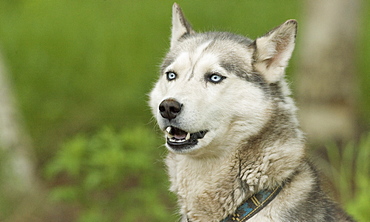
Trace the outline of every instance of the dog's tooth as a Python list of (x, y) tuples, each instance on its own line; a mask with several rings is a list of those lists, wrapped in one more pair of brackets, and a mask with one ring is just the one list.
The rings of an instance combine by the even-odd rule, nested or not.
[(172, 127), (167, 127), (165, 131), (165, 133), (168, 138), (172, 138), (174, 136), (170, 134), (171, 128)]
[(188, 132), (186, 136), (185, 141), (190, 139), (190, 133)]
[(167, 127), (165, 131), (169, 133), (170, 133), (172, 127), (170, 126), (168, 127)]

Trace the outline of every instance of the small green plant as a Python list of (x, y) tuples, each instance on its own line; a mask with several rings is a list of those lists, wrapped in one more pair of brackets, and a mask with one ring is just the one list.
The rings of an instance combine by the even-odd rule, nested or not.
[(363, 136), (357, 145), (353, 142), (348, 143), (341, 152), (337, 146), (332, 144), (328, 146), (326, 150), (328, 155), (327, 174), (338, 192), (340, 200), (351, 215), (359, 221), (370, 221), (370, 213), (369, 209), (370, 205), (370, 193), (368, 190), (370, 186), (370, 133)]
[(46, 177), (58, 181), (58, 177), (68, 181), (52, 189), (51, 196), (52, 200), (67, 202), (76, 206), (81, 212), (77, 221), (85, 222), (124, 221), (171, 221), (175, 220), (172, 215), (173, 209), (167, 209), (171, 200), (167, 191), (167, 182), (160, 155), (163, 151), (158, 148), (158, 141), (151, 131), (143, 127), (139, 127), (132, 129), (126, 129), (118, 133), (109, 128), (105, 128), (95, 135), (89, 137), (80, 135), (65, 143), (55, 157), (48, 165), (46, 169)]

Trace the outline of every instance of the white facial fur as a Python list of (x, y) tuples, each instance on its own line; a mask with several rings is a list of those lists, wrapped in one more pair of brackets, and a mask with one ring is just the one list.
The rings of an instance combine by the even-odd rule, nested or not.
[[(161, 130), (164, 130), (170, 124), (183, 130), (188, 132), (193, 133), (203, 130), (209, 130), (205, 137), (199, 140), (197, 145), (185, 152), (197, 155), (222, 155), (222, 151), (226, 151), (225, 147), (232, 147), (241, 140), (257, 133), (265, 124), (268, 119), (270, 102), (266, 102), (266, 96), (261, 88), (250, 82), (222, 68), (220, 58), (224, 48), (233, 48), (233, 44), (225, 40), (221, 46), (213, 45), (212, 47), (216, 49), (209, 52), (204, 50), (212, 43), (208, 41), (195, 46), (189, 47), (189, 44), (184, 43), (180, 46), (182, 52), (176, 57), (172, 64), (165, 68), (153, 90), (150, 95), (150, 106)], [(180, 115), (170, 122), (162, 117), (158, 108), (160, 103), (164, 100), (169, 98), (174, 99), (183, 105)], [(221, 82), (216, 84), (206, 80), (205, 75), (211, 73), (217, 73), (227, 78)], [(168, 81), (165, 74), (168, 70), (177, 73), (177, 79), (172, 81)], [(241, 55), (247, 62), (251, 60), (252, 54), (246, 49)], [(176, 152), (168, 146), (166, 147), (171, 151)], [(234, 135), (228, 138), (224, 135)]]
[[(165, 130), (169, 126), (178, 128), (189, 133), (194, 133), (202, 131), (208, 131), (203, 139), (198, 139), (198, 143), (189, 149), (172, 149), (167, 143), (167, 148), (171, 151), (179, 153), (191, 153), (195, 155), (216, 153), (218, 155), (228, 147), (235, 147), (242, 140), (246, 140), (264, 127), (265, 123), (269, 120), (273, 107), (271, 99), (261, 87), (259, 82), (248, 82), (246, 77), (254, 71), (264, 75), (256, 78), (263, 78), (266, 84), (274, 84), (280, 82), (282, 92), (289, 93), (285, 86), (283, 78), (286, 66), (293, 50), (297, 24), (295, 20), (289, 20), (258, 39), (253, 43), (247, 39), (220, 33), (216, 36), (211, 33), (203, 35), (196, 34), (185, 18), (179, 6), (175, 3), (173, 8), (171, 44), (170, 51), (165, 61), (160, 78), (150, 95), (150, 106), (161, 130)], [(167, 119), (162, 117), (159, 110), (159, 106), (163, 100), (177, 101), (181, 108), (181, 112), (176, 114), (176, 118)], [(217, 73), (226, 78), (219, 83), (215, 84), (207, 80), (206, 75)], [(176, 72), (177, 79), (170, 81), (166, 77), (166, 72)], [(191, 35), (188, 39), (182, 37)]]

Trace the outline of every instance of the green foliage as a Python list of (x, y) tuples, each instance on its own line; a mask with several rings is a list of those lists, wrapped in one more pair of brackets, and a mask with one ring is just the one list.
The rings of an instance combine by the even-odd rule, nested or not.
[(337, 146), (332, 144), (326, 148), (329, 160), (326, 167), (328, 175), (339, 193), (339, 197), (341, 201), (345, 206), (349, 213), (355, 217), (359, 221), (370, 221), (370, 214), (369, 207), (370, 193), (368, 190), (370, 186), (370, 161), (369, 163), (370, 155), (370, 133), (363, 136), (358, 145), (349, 142), (344, 148), (342, 153)]
[(67, 0), (59, 1), (37, 0), (27, 1), (0, 1), (0, 43), (8, 65), (25, 119), (32, 136), (37, 144), (39, 157), (42, 162), (56, 151), (51, 147), (56, 147), (63, 139), (80, 131), (97, 130), (103, 125), (111, 125), (117, 127), (148, 123), (149, 114), (147, 110), (146, 95), (157, 75), (157, 65), (163, 55), (162, 51), (166, 48), (167, 41), (163, 41), (163, 32), (167, 36), (168, 25), (157, 25), (160, 19), (162, 23), (170, 18), (170, 7), (155, 8), (156, 13), (163, 13), (166, 9), (168, 16), (143, 17), (142, 11), (149, 11), (152, 6), (138, 1), (89, 1), (85, 0), (79, 1)]
[(152, 132), (142, 126), (131, 129), (126, 129), (121, 132), (116, 132), (109, 128), (105, 128), (93, 136), (87, 136), (79, 135), (63, 144), (53, 160), (48, 163), (46, 170), (47, 178), (57, 181), (67, 177), (67, 184), (60, 184), (52, 189), (50, 198), (54, 200), (75, 204), (81, 211), (78, 221), (84, 222), (99, 221), (173, 221), (172, 214), (166, 203), (172, 201), (168, 195), (167, 188), (165, 172), (159, 153), (164, 152), (156, 148), (158, 141)]

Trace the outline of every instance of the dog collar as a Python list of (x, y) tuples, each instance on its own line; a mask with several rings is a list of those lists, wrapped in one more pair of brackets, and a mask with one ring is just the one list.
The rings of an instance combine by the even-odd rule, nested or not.
[(234, 214), (230, 215), (221, 221), (222, 222), (231, 222), (233, 221), (244, 222), (251, 218), (252, 217), (261, 210), (273, 200), (281, 190), (283, 186), (279, 186), (273, 190), (263, 190), (246, 200), (242, 205), (238, 207)]

